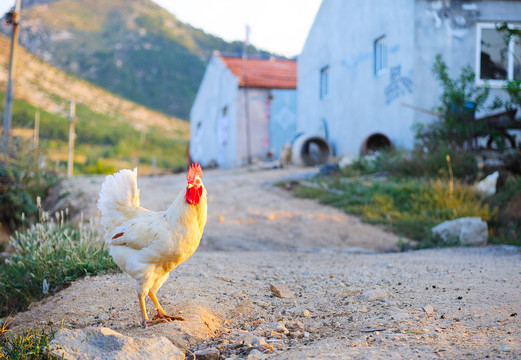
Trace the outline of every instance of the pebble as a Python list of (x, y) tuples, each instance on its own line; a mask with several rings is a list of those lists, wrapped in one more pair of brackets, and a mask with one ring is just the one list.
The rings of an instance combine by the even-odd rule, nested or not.
[(220, 356), (220, 353), (218, 349), (212, 348), (207, 348), (209, 349), (199, 350), (194, 352), (195, 359), (198, 360), (219, 360)]
[(310, 317), (311, 315), (309, 310), (305, 309), (304, 309), (302, 313), (302, 316), (306, 318)]
[(428, 304), (430, 305), (426, 305), (423, 309), (424, 312), (428, 315), (432, 315), (434, 313), (434, 309), (432, 305)]
[(388, 292), (382, 289), (374, 289), (364, 292), (361, 296), (364, 298), (370, 301), (385, 300), (388, 296)]
[(274, 282), (270, 284), (270, 289), (274, 295), (280, 298), (293, 298), (294, 296), (293, 292), (291, 291), (287, 285), (280, 283)]

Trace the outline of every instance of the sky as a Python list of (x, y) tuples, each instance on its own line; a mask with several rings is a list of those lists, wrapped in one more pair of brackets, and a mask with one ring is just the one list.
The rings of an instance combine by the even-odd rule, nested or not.
[[(308, 33), (322, 0), (153, 0), (173, 14), (180, 20), (213, 35), (220, 37), (227, 41), (240, 40), (245, 40), (246, 25), (250, 26), (250, 34), (249, 39), (251, 44), (260, 49), (269, 51), (276, 54), (291, 57), (300, 54)], [(15, 4), (15, 0), (0, 0), (0, 14), (4, 14)]]

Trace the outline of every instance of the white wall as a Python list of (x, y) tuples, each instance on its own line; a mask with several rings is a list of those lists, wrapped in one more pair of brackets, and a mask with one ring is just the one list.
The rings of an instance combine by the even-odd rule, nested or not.
[[(297, 99), (297, 132), (301, 131), (324, 134), (324, 119), (327, 123), (329, 138), (338, 155), (359, 155), (363, 141), (369, 136), (375, 133), (382, 133), (389, 137), (394, 144), (400, 147), (408, 147), (412, 140), (408, 130), (412, 124), (413, 116), (411, 112), (403, 112), (402, 102), (412, 102), (412, 93), (414, 2), (413, 0), (324, 0), (313, 25), (299, 60), (298, 73), (299, 92)], [(388, 69), (384, 74), (376, 76), (374, 66), (374, 41), (385, 34), (388, 51)], [(319, 94), (320, 69), (325, 66), (329, 66), (329, 95), (321, 101)]]
[[(404, 0), (324, 0), (309, 34), (301, 55), (298, 60), (297, 130), (324, 135), (323, 119), (327, 121), (329, 139), (339, 155), (359, 155), (363, 141), (372, 133), (382, 133), (388, 136), (397, 148), (412, 148), (414, 144), (414, 132), (411, 128), (414, 123), (432, 121), (434, 117), (406, 106), (413, 105), (426, 110), (433, 110), (439, 103), (440, 86), (432, 72), (435, 55), (441, 53), (453, 76), (460, 73), (461, 67), (469, 63), (475, 69), (476, 49), (476, 21), (521, 21), (521, 1), (496, 1)], [(374, 40), (383, 35), (387, 36), (388, 70), (384, 75), (374, 75)], [(329, 96), (322, 101), (319, 97), (320, 68), (329, 66)], [(490, 100), (501, 92), (495, 88), (491, 93)]]
[[(230, 168), (235, 166), (235, 162), (237, 131), (236, 124), (238, 89), (238, 80), (229, 70), (218, 56), (212, 55), (190, 112), (190, 155), (194, 161), (200, 162), (202, 166), (207, 166), (212, 162), (216, 162), (220, 167)], [(223, 109), (226, 105), (228, 109), (228, 116), (223, 116)]]
[[(241, 88), (238, 93), (237, 102), (237, 131), (236, 166), (246, 165), (248, 161), (248, 141), (249, 139), (249, 147), (252, 160), (267, 160), (267, 154), (270, 149), (269, 128), (269, 89)], [(248, 129), (250, 135), (248, 140)], [(248, 117), (245, 116), (248, 112)]]

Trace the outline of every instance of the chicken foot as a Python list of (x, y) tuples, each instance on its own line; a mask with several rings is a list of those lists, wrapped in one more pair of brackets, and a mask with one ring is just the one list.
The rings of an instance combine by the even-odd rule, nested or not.
[(165, 319), (168, 321), (185, 321), (183, 320), (185, 319), (180, 316), (171, 316), (166, 314), (159, 302), (155, 294), (151, 291), (150, 290), (148, 295), (156, 308), (158, 314), (152, 319), (154, 320), (161, 319)]
[(180, 316), (171, 316), (166, 314), (159, 302), (155, 294), (149, 291), (148, 295), (152, 301), (157, 311), (157, 315), (153, 317), (152, 321), (150, 321), (146, 311), (145, 298), (144, 296), (138, 295), (141, 310), (143, 319), (142, 323), (144, 327), (155, 325), (159, 323), (162, 323), (174, 321), (184, 321), (184, 318)]

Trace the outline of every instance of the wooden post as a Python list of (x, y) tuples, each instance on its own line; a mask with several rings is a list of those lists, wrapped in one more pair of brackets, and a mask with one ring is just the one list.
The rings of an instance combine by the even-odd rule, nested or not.
[(39, 134), (40, 116), (40, 112), (36, 110), (35, 117), (34, 136), (33, 143), (34, 141), (34, 147), (37, 148), (39, 147)]
[(71, 101), (70, 105), (69, 124), (69, 135), (68, 152), (68, 156), (67, 175), (69, 178), (73, 176), (73, 171), (74, 159), (73, 161), (74, 153), (75, 128), (76, 117), (75, 114), (75, 102)]
[(13, 12), (11, 22), (13, 26), (10, 54), (7, 85), (4, 111), (3, 128), (4, 136), (2, 145), (5, 152), (8, 153), (9, 149), (9, 143), (12, 113), (13, 91), (14, 68), (16, 57), (16, 51), (18, 43), (18, 35), (20, 19), (21, 0), (16, 0), (14, 14)]

